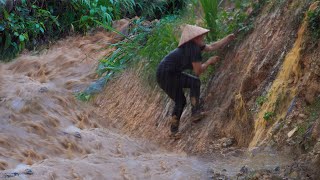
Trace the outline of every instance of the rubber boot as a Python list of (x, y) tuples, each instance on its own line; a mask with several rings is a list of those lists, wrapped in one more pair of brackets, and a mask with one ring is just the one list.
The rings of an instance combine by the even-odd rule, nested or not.
[(173, 135), (177, 133), (178, 133), (179, 128), (179, 124), (180, 122), (178, 118), (176, 117), (178, 116), (173, 115), (175, 116), (172, 116), (170, 123), (170, 130), (172, 134)]
[(191, 118), (193, 122), (197, 122), (204, 118), (207, 114), (206, 112), (202, 110), (201, 105), (198, 98), (194, 97), (191, 97), (191, 103), (192, 107), (191, 112)]
[(170, 123), (171, 123), (170, 129), (171, 133), (169, 136), (171, 138), (175, 140), (179, 140), (181, 137), (181, 133), (179, 131), (179, 127), (180, 119), (177, 118), (177, 116), (172, 116)]

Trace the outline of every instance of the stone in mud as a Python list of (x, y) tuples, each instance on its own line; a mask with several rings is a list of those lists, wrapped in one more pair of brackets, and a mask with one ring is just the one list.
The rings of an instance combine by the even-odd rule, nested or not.
[(82, 138), (80, 133), (79, 132), (75, 132), (74, 135), (74, 137), (81, 139)]
[(29, 175), (33, 175), (33, 171), (30, 169), (25, 169), (24, 174)]
[(46, 87), (42, 87), (39, 89), (39, 93), (44, 93), (48, 92), (48, 88)]
[(226, 148), (230, 147), (235, 143), (235, 139), (233, 138), (224, 138), (222, 141), (222, 147)]
[(296, 127), (293, 129), (287, 134), (288, 138), (291, 138), (298, 129), (298, 127)]
[(299, 114), (299, 116), (298, 114), (299, 118), (305, 119), (306, 117), (306, 115), (304, 114)]
[(4, 178), (11, 178), (17, 176), (19, 176), (19, 173), (15, 172), (11, 173), (4, 173)]
[(240, 173), (242, 174), (246, 174), (250, 171), (249, 170), (246, 166), (244, 166), (240, 169)]

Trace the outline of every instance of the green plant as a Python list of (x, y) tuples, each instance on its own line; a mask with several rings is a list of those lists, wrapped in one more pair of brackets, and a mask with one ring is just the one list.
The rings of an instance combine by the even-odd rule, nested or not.
[(303, 136), (306, 132), (308, 128), (309, 124), (308, 122), (305, 122), (303, 123), (298, 126), (298, 130), (297, 131), (299, 136)]
[(265, 119), (263, 120), (270, 121), (275, 115), (275, 113), (273, 112), (266, 112), (263, 117)]
[(122, 11), (133, 11), (135, 4), (135, 0), (82, 0), (60, 1), (36, 1), (22, 1), (13, 7), (8, 9), (1, 7), (0, 16), (1, 17), (0, 22), (0, 60), (8, 60), (14, 57), (26, 47), (31, 49), (40, 44), (47, 42), (52, 39), (56, 39), (67, 35), (71, 29), (83, 33), (94, 27), (99, 26), (110, 27), (111, 23), (114, 19), (121, 18)]
[(146, 43), (148, 33), (149, 34), (151, 30), (151, 29), (142, 25), (143, 21), (143, 19), (137, 19), (132, 22), (133, 26), (131, 30), (131, 35), (130, 33), (131, 38), (127, 38), (117, 43), (111, 45), (111, 47), (115, 47), (116, 49), (109, 55), (101, 60), (100, 61), (97, 71), (100, 76), (101, 76), (106, 73), (113, 72), (117, 72), (125, 68), (130, 61), (133, 61), (140, 58), (138, 53)]
[(156, 68), (159, 63), (167, 54), (178, 46), (178, 40), (176, 36), (175, 35), (175, 30), (179, 23), (178, 20), (178, 16), (167, 16), (157, 23), (147, 38), (148, 39), (144, 47), (143, 46), (139, 52), (139, 55), (145, 59), (144, 74), (145, 77), (151, 81), (149, 82), (155, 82), (155, 78), (154, 76), (156, 72)]
[(99, 75), (103, 75), (104, 73), (112, 71), (116, 72), (121, 70), (125, 68), (129, 63), (143, 58), (144, 70), (144, 76), (148, 79), (153, 79), (151, 75), (155, 73), (156, 67), (160, 60), (167, 54), (172, 50), (177, 47), (178, 39), (174, 35), (177, 24), (176, 24), (178, 16), (173, 15), (161, 19), (158, 23), (149, 25), (150, 27), (143, 25), (144, 19), (138, 19), (133, 22), (133, 27), (131, 30), (131, 39), (124, 39), (124, 40), (112, 45), (117, 49), (105, 58), (101, 60), (99, 65), (98, 72)]
[(267, 101), (267, 97), (265, 96), (259, 96), (256, 100), (256, 104), (260, 106), (261, 106)]
[(2, 2), (0, 9), (0, 60), (8, 60), (14, 57), (26, 47), (31, 49), (39, 45), (64, 36), (69, 34), (73, 30), (77, 32), (85, 33), (91, 29), (98, 26), (102, 26), (109, 30), (113, 20), (119, 19), (124, 17), (144, 16), (150, 19), (157, 18), (167, 14), (174, 13), (185, 6), (188, 1), (180, 0), (171, 0), (161, 1), (155, 0), (151, 1), (143, 0), (81, 0), (59, 1), (39, 1), (41, 0), (27, 1), (23, 0), (15, 3), (13, 8), (6, 9)]
[(0, 59), (7, 60), (14, 57), (18, 53), (24, 49), (26, 45), (31, 46), (33, 45), (33, 41), (30, 40), (43, 38), (45, 36), (45, 32), (49, 29), (55, 29), (59, 27), (59, 24), (56, 17), (52, 15), (49, 11), (42, 9), (39, 6), (33, 5), (29, 9), (25, 4), (18, 7), (16, 7), (16, 11), (8, 13), (4, 8), (3, 13), (3, 19), (0, 20), (0, 53), (1, 51)]
[(320, 38), (320, 7), (317, 7), (316, 9), (312, 11), (308, 11), (307, 14), (308, 17), (307, 22), (308, 20), (308, 25), (309, 33), (311, 34), (312, 38), (316, 40)]
[(217, 27), (218, 11), (218, 0), (200, 0), (200, 2), (202, 6), (205, 16), (205, 20), (206, 24), (210, 30), (209, 34), (208, 35), (208, 39), (211, 41), (213, 41), (217, 39), (217, 35), (218, 31), (217, 32), (218, 26)]
[(246, 21), (248, 17), (244, 10), (246, 6), (244, 6), (242, 10), (242, 8), (236, 8), (233, 10), (232, 11), (228, 10), (221, 10), (218, 16), (219, 18), (217, 19), (218, 27), (218, 31), (217, 38), (222, 38), (227, 35), (231, 33), (247, 32), (253, 27), (252, 24), (246, 24), (245, 20)]

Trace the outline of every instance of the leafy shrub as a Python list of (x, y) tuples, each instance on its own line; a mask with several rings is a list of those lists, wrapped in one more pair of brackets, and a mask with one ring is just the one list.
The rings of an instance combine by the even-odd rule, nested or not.
[(132, 16), (140, 15), (150, 19), (175, 12), (179, 8), (185, 6), (187, 1), (179, 0), (154, 0), (150, 1), (144, 0), (74, 0), (66, 1), (62, 0), (52, 1), (42, 1), (36, 0), (34, 1), (15, 1), (13, 7), (8, 9), (4, 6), (4, 2), (0, 2), (0, 33), (0, 60), (8, 60), (14, 57), (26, 47), (31, 48), (43, 43), (47, 42), (52, 39), (56, 39), (69, 34), (70, 30), (73, 30), (77, 32), (85, 33), (93, 27), (102, 26), (110, 29), (111, 22), (116, 19), (119, 19), (125, 16)]
[(275, 115), (275, 113), (273, 112), (266, 112), (263, 117), (265, 119), (263, 120), (270, 121)]
[(155, 19), (159, 19), (168, 15), (176, 13), (178, 11), (186, 6), (189, 1), (187, 0), (135, 0), (135, 2), (134, 11), (131, 11), (131, 13), (127, 13), (127, 16), (132, 16), (130, 17), (137, 16), (141, 16), (149, 20)]
[(261, 106), (267, 101), (267, 97), (265, 96), (259, 96), (256, 100), (256, 104), (260, 106)]
[(92, 0), (73, 0), (71, 1), (35, 1), (32, 3), (23, 0), (21, 4), (16, 4), (10, 12), (4, 7), (0, 7), (2, 11), (0, 22), (0, 53), (1, 51), (0, 59), (5, 60), (11, 59), (26, 47), (33, 47), (37, 45), (64, 35), (68, 33), (73, 25), (75, 31), (82, 32), (86, 32), (91, 28), (97, 26), (101, 23), (109, 25), (115, 17), (119, 10), (111, 8), (116, 5), (112, 1)]
[(26, 45), (33, 45), (35, 39), (42, 39), (45, 37), (47, 29), (56, 30), (59, 26), (59, 24), (56, 17), (52, 15), (49, 11), (42, 9), (36, 5), (32, 5), (30, 10), (27, 6), (16, 7), (16, 11), (10, 13), (3, 9), (3, 19), (0, 20), (0, 59), (8, 59), (13, 58), (16, 54), (24, 49)]
[(320, 7), (317, 7), (316, 9), (312, 11), (308, 11), (307, 15), (308, 17), (308, 25), (309, 31), (311, 35), (314, 39), (319, 39), (320, 37)]

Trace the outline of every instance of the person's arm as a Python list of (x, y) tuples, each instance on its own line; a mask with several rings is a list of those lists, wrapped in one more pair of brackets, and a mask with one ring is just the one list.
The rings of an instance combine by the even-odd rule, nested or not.
[(213, 56), (204, 63), (198, 62), (194, 62), (192, 63), (193, 69), (194, 72), (196, 76), (200, 76), (208, 67), (210, 65), (212, 65), (216, 63), (219, 59), (219, 57), (217, 56)]
[(235, 38), (235, 35), (233, 34), (231, 34), (218, 41), (207, 45), (205, 45), (205, 47), (203, 51), (208, 52), (213, 51), (219, 49), (223, 47)]

